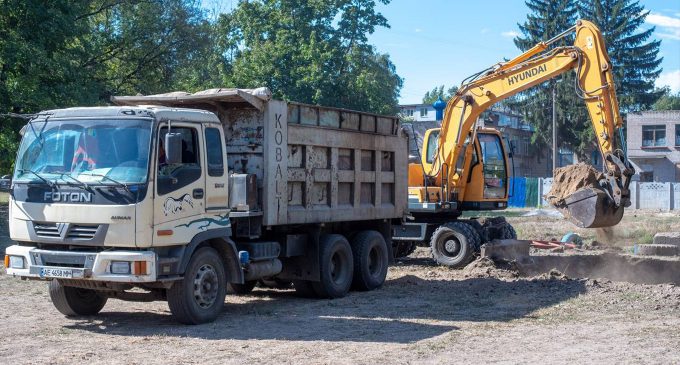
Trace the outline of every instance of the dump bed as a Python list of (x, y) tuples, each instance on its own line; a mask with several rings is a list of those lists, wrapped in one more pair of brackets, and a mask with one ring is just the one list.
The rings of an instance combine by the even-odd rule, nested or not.
[(271, 99), (269, 90), (262, 88), (253, 90), (233, 89), (213, 89), (194, 94), (178, 93), (147, 96), (113, 97), (113, 102), (119, 105), (159, 105), (194, 108), (212, 111), (217, 114), (224, 127), (230, 173), (245, 173), (257, 175), (258, 199), (263, 215), (263, 226), (401, 218), (407, 206), (407, 139), (400, 130), (398, 118), (348, 110), (275, 100)]

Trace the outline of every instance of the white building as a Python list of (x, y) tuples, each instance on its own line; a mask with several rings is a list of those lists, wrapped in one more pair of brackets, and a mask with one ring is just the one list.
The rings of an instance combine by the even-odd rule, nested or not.
[(399, 112), (405, 119), (419, 122), (422, 121), (436, 121), (436, 111), (432, 104), (407, 104), (405, 105), (399, 105)]

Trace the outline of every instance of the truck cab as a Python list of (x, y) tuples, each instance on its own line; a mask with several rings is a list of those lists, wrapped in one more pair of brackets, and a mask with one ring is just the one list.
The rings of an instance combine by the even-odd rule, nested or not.
[[(32, 242), (31, 246), (13, 246), (8, 253), (21, 252), (25, 262), (23, 269), (9, 267), (7, 273), (38, 277), (57, 273), (44, 270), (43, 265), (55, 263), (73, 266), (72, 271), (62, 270), (62, 275), (122, 282), (140, 282), (154, 280), (158, 274), (155, 254), (137, 251), (142, 248), (171, 246), (192, 239), (190, 229), (202, 219), (204, 228), (213, 225), (228, 228), (219, 218), (226, 212), (227, 186), (215, 185), (214, 178), (227, 175), (222, 158), (223, 144), (221, 124), (214, 114), (189, 109), (105, 107), (68, 109), (45, 113), (44, 117), (31, 121), (24, 130), (13, 179), (10, 209), (10, 237), (20, 243)], [(60, 245), (78, 246), (94, 252), (103, 247), (127, 248), (130, 252), (86, 254), (81, 257), (45, 257), (32, 246), (53, 247)], [(181, 161), (167, 165), (163, 139), (168, 133), (168, 125), (173, 134), (180, 136)], [(206, 185), (210, 183), (214, 184), (206, 194)], [(209, 139), (213, 142), (209, 149), (205, 142)]]
[[(18, 244), (7, 248), (7, 274), (25, 278), (51, 280), (50, 290), (54, 303), (71, 300), (69, 293), (95, 289), (88, 306), (81, 303), (59, 308), (64, 314), (79, 314), (73, 307), (89, 307), (85, 312), (93, 311), (109, 297), (126, 298), (125, 290), (135, 286), (147, 288), (152, 299), (163, 299), (166, 294), (155, 289), (169, 287), (186, 269), (188, 262), (186, 252), (191, 244), (230, 237), (227, 172), (225, 162), (223, 128), (218, 118), (212, 113), (200, 110), (159, 107), (101, 107), (65, 109), (43, 112), (23, 129), (23, 138), (18, 152), (10, 199), (10, 237)], [(233, 242), (222, 243), (223, 258), (231, 261), (232, 272), (222, 278), (238, 284), (243, 282), (243, 274), (236, 258), (238, 254)], [(167, 146), (165, 141), (172, 141), (174, 146)]]

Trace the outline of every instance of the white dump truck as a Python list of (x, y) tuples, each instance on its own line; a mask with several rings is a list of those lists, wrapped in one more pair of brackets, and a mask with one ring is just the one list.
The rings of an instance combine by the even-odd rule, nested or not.
[(407, 204), (407, 138), (401, 133), (398, 118), (348, 110), (273, 100), (268, 89), (214, 89), (194, 94), (178, 93), (148, 96), (113, 97), (114, 106), (60, 109), (40, 112), (22, 129), (23, 137), (16, 160), (9, 207), (10, 236), (17, 244), (6, 249), (5, 264), (9, 276), (49, 281), (49, 293), (54, 306), (65, 315), (96, 315), (110, 298), (140, 301), (167, 300), (173, 316), (182, 323), (195, 324), (214, 320), (222, 310), (228, 287), (237, 293), (247, 293), (257, 284), (293, 288), (302, 295), (329, 298), (343, 297), (350, 289), (369, 290), (382, 286), (392, 254), (392, 226), (402, 221)]

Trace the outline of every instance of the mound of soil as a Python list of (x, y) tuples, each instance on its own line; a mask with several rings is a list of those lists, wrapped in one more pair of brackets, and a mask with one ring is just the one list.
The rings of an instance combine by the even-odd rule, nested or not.
[(507, 262), (503, 261), (495, 262), (487, 257), (481, 257), (468, 265), (463, 270), (465, 277), (474, 278), (486, 278), (490, 277), (497, 278), (514, 279), (520, 276), (519, 268), (515, 262)]
[(596, 169), (592, 166), (584, 163), (580, 163), (555, 169), (551, 189), (545, 197), (550, 204), (557, 207), (563, 205), (565, 198), (579, 190), (587, 187), (600, 188), (599, 181), (604, 178), (604, 174)]
[(549, 271), (549, 272), (541, 274), (537, 276), (533, 277), (533, 279), (540, 280), (570, 280), (570, 278), (566, 275), (558, 270), (554, 268)]

